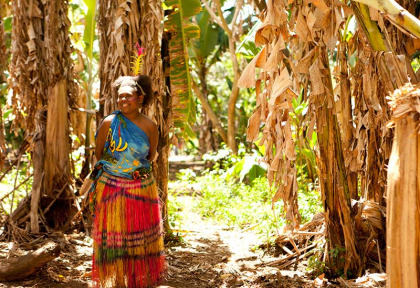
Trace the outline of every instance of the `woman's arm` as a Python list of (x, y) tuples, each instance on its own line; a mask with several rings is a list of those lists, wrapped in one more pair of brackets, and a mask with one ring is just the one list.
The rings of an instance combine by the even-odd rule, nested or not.
[(149, 143), (150, 145), (149, 154), (147, 158), (150, 162), (154, 161), (155, 159), (157, 149), (158, 139), (158, 130), (157, 126), (154, 122), (150, 121), (149, 135)]
[(115, 116), (113, 115), (110, 117), (106, 117), (101, 124), (98, 130), (95, 145), (95, 156), (98, 162), (101, 159), (106, 140), (110, 126), (112, 121)]

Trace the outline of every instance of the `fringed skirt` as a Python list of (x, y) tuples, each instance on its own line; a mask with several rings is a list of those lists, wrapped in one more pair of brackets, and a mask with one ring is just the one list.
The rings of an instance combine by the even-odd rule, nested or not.
[(113, 176), (107, 173), (103, 173), (96, 184), (96, 203), (93, 232), (93, 264), (92, 279), (95, 287), (149, 287), (155, 284), (162, 278), (165, 268), (165, 260), (163, 254), (163, 243), (159, 197), (153, 175), (146, 179), (132, 180)]

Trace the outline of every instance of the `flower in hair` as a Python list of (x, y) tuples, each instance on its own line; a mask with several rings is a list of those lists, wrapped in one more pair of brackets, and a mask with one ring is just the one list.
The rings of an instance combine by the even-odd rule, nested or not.
[(146, 53), (145, 52), (146, 50), (143, 46), (142, 48), (138, 42), (135, 44), (136, 52), (136, 56), (133, 56), (134, 60), (131, 64), (132, 64), (131, 71), (132, 69), (132, 75), (135, 76), (139, 74), (140, 74), (143, 63), (143, 57)]

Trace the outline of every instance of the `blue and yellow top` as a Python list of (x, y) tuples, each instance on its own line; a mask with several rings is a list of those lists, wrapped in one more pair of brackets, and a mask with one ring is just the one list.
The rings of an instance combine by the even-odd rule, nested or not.
[(95, 168), (99, 167), (104, 171), (112, 175), (125, 178), (134, 179), (139, 179), (143, 175), (151, 172), (151, 164), (147, 157), (149, 153), (150, 145), (148, 136), (145, 132), (130, 120), (123, 115), (120, 111), (115, 111), (110, 115), (116, 115), (112, 121), (109, 129), (102, 156), (95, 166)]

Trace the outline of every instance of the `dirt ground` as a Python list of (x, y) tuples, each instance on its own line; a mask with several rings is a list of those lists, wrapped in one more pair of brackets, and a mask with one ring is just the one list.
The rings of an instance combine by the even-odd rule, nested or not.
[[(189, 209), (192, 198), (188, 196), (182, 196), (185, 204), (183, 230), (177, 232), (183, 237), (183, 243), (167, 248), (166, 253), (168, 264), (168, 272), (166, 278), (158, 287), (164, 288), (173, 287), (179, 288), (232, 287), (290, 287), (294, 288), (307, 287), (381, 287), (380, 285), (368, 286), (342, 286), (337, 282), (332, 283), (326, 280), (310, 279), (305, 272), (306, 263), (302, 261), (297, 267), (296, 271), (280, 269), (263, 265), (277, 259), (265, 253), (260, 249), (254, 249), (259, 240), (252, 230), (244, 231), (230, 230), (217, 223), (201, 219), (199, 215)], [(91, 282), (88, 275), (91, 270), (92, 239), (82, 234), (63, 235), (60, 244), (62, 251), (60, 256), (49, 263), (34, 275), (20, 281), (14, 282), (0, 283), (0, 288), (25, 287), (25, 288), (34, 287), (40, 288), (49, 287), (78, 288), (91, 287)], [(0, 260), (10, 254), (11, 243), (0, 243)]]

